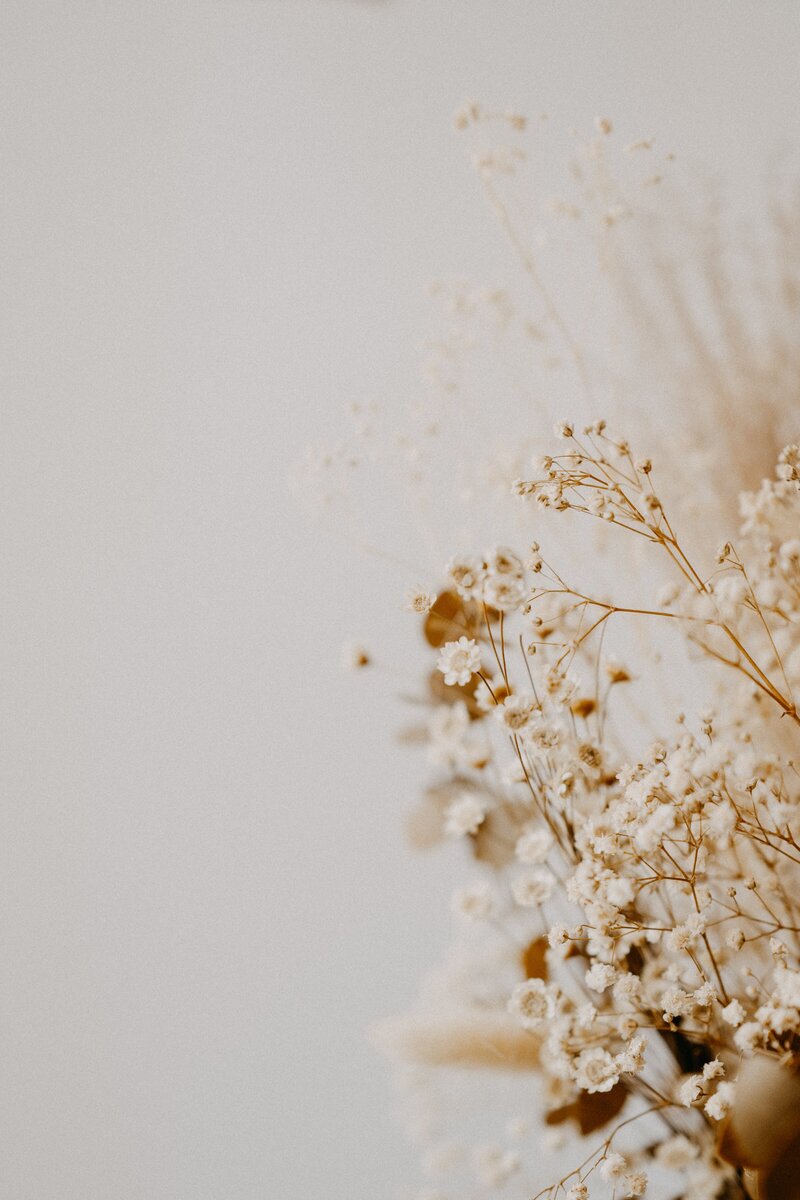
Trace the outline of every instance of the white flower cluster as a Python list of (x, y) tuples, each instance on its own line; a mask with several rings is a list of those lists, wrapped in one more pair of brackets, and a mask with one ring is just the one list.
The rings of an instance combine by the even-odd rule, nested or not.
[[(516, 484), (516, 491), (550, 508), (579, 511), (637, 532), (669, 558), (680, 582), (663, 600), (641, 608), (593, 599), (567, 585), (534, 542), (526, 558), (507, 549), (450, 560), (442, 593), (455, 638), (433, 637), (446, 690), (436, 692), (427, 733), (431, 759), (444, 773), (425, 804), (426, 828), (463, 841), (485, 874), (456, 893), (453, 910), (475, 922), (503, 928), (509, 943), (528, 947), (507, 986), (504, 1007), (522, 1038), (533, 1039), (552, 1106), (549, 1120), (582, 1120), (584, 1097), (594, 1096), (601, 1128), (625, 1108), (625, 1125), (645, 1102), (665, 1118), (640, 1149), (622, 1155), (608, 1140), (598, 1160), (556, 1185), (572, 1200), (587, 1196), (593, 1171), (620, 1197), (645, 1194), (648, 1162), (685, 1175), (684, 1193), (707, 1200), (740, 1194), (732, 1167), (718, 1156), (715, 1130), (737, 1111), (736, 1065), (757, 1050), (783, 1062), (800, 1059), (800, 779), (791, 754), (800, 723), (793, 695), (800, 680), (800, 453), (791, 445), (781, 453), (777, 478), (743, 500), (742, 545), (724, 544), (708, 571), (694, 564), (675, 533), (654, 487), (652, 462), (635, 459), (625, 440), (612, 440), (600, 421), (579, 436), (568, 422), (560, 429), (569, 451), (544, 461), (544, 479)], [(677, 733), (627, 755), (615, 715), (615, 698), (637, 673), (602, 653), (600, 635), (609, 619), (628, 613), (667, 619), (725, 680), (718, 709), (678, 718)], [(483, 1150), (477, 1174), (495, 1187), (518, 1170), (516, 1155), (497, 1145)], [(500, 1021), (495, 985), (474, 985)], [(427, 595), (410, 606), (427, 617), (440, 602)]]

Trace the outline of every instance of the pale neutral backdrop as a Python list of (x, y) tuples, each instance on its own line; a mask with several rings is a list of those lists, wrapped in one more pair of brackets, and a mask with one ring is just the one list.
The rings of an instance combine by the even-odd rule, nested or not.
[[(380, 687), (339, 673), (339, 644), (350, 634), (381, 638), (388, 657), (414, 654), (385, 576), (302, 513), (287, 491), (286, 470), (311, 435), (334, 435), (346, 403), (378, 394), (389, 407), (413, 394), (429, 311), (422, 294), (431, 276), (490, 277), (502, 251), (451, 119), (467, 97), (538, 113), (566, 128), (607, 112), (722, 172), (745, 197), (774, 147), (799, 144), (800, 10), (794, 1), (548, 3), (543, 0), (71, 0), (7, 0), (2, 13), (2, 395), (0, 571), (3, 627), (0, 1015), (0, 1194), (10, 1200), (218, 1200), (391, 1198), (416, 1181), (413, 1155), (393, 1121), (387, 1072), (362, 1038), (368, 1021), (407, 1002), (445, 940), (452, 860), (414, 860), (398, 832), (421, 768), (390, 741), (398, 716), (391, 678)], [(391, 502), (376, 490), (373, 513)]]

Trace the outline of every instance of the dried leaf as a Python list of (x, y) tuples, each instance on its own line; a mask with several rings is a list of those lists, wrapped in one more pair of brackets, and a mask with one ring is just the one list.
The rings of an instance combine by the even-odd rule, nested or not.
[(546, 953), (549, 947), (547, 936), (542, 936), (533, 940), (525, 949), (522, 954), (522, 967), (527, 979), (536, 978), (544, 980), (548, 980), (549, 972), (546, 957)]
[(640, 977), (645, 961), (644, 956), (640, 947), (634, 945), (629, 950), (625, 960), (625, 969), (632, 974)]
[(516, 844), (528, 818), (526, 812), (517, 805), (507, 803), (500, 805), (489, 812), (475, 834), (471, 836), (474, 856), (480, 861), (486, 862), (497, 868), (502, 868), (514, 859)]
[(431, 696), (438, 703), (454, 704), (460, 701), (465, 703), (471, 719), (476, 720), (483, 715), (475, 699), (475, 692), (481, 681), (477, 675), (473, 677), (469, 684), (463, 686), (445, 684), (444, 677), (440, 671), (436, 670), (430, 674), (428, 682)]
[(424, 850), (439, 844), (444, 838), (445, 811), (450, 803), (462, 792), (475, 790), (472, 781), (456, 775), (446, 782), (434, 785), (425, 789), (422, 799), (408, 815), (405, 822), (406, 833), (410, 843), (414, 848)]
[(592, 1093), (580, 1092), (575, 1101), (547, 1113), (545, 1119), (546, 1125), (558, 1125), (570, 1120), (577, 1124), (583, 1137), (604, 1127), (622, 1111), (629, 1094), (627, 1086), (624, 1082), (619, 1082), (610, 1091), (603, 1093)]
[(455, 591), (444, 591), (436, 599), (425, 619), (423, 630), (427, 642), (434, 648), (440, 648), (445, 642), (456, 640), (462, 636), (471, 636), (473, 626), (477, 616), (476, 605), (464, 601)]

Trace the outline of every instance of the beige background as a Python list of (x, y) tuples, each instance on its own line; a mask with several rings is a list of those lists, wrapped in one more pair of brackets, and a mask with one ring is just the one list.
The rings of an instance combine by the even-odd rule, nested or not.
[(227, 1200), (394, 1197), (415, 1182), (413, 1157), (392, 1121), (386, 1071), (361, 1038), (367, 1021), (404, 1003), (446, 937), (451, 860), (417, 862), (403, 850), (398, 824), (421, 768), (388, 739), (398, 715), (391, 676), (377, 688), (338, 672), (339, 643), (350, 633), (382, 639), (388, 659), (409, 653), (409, 634), (383, 574), (305, 518), (288, 495), (285, 469), (312, 433), (333, 434), (347, 401), (373, 395), (398, 406), (418, 387), (417, 363), (430, 312), (422, 290), (431, 276), (491, 278), (501, 248), (450, 118), (465, 97), (549, 114), (553, 125), (587, 124), (600, 111), (722, 171), (745, 202), (773, 147), (798, 145), (800, 10), (795, 2), (546, 3), (541, 0), (132, 0), (6, 1), (2, 17), (3, 367), (0, 566), (3, 626), (0, 1019), (0, 1193), (14, 1200)]

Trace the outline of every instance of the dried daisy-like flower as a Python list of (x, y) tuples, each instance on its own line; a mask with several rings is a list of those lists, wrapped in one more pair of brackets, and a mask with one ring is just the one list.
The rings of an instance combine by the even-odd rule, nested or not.
[(449, 685), (464, 686), (469, 683), (472, 676), (480, 670), (481, 658), (480, 648), (474, 640), (463, 636), (454, 642), (449, 642), (444, 645), (437, 662), (437, 668), (444, 676), (445, 683)]
[(415, 587), (407, 590), (405, 594), (405, 607), (407, 611), (419, 614), (426, 614), (431, 611), (435, 602), (435, 596), (422, 587)]

